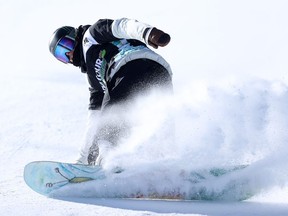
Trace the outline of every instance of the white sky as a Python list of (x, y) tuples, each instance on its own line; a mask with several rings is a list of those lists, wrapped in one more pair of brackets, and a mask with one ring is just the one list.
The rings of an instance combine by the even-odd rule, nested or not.
[(288, 35), (287, 21), (288, 17), (288, 1), (282, 0), (223, 0), (165, 1), (146, 0), (142, 3), (132, 0), (110, 0), (108, 6), (106, 1), (100, 1), (88, 0), (84, 1), (68, 0), (28, 0), (24, 1), (16, 0), (0, 1), (0, 23), (1, 27), (0, 44), (1, 49), (0, 56), (2, 66), (0, 72), (2, 76), (36, 74), (40, 76), (45, 73), (75, 71), (79, 69), (62, 64), (54, 59), (49, 52), (48, 47), (49, 38), (55, 29), (63, 25), (72, 25), (77, 27), (81, 24), (92, 24), (100, 18), (116, 18), (125, 17), (137, 19), (155, 26), (171, 34), (172, 40), (168, 47), (158, 50), (170, 63), (174, 72), (175, 82), (179, 84), (184, 80), (216, 80), (245, 78), (253, 76), (270, 79), (279, 79), (288, 83), (287, 73), (288, 69), (288, 45), (287, 41)]

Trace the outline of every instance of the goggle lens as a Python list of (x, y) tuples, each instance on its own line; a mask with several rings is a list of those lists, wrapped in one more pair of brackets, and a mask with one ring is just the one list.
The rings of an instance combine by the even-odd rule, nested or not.
[(54, 56), (59, 60), (65, 63), (69, 63), (70, 61), (67, 55), (66, 54), (74, 49), (74, 40), (70, 38), (66, 37), (63, 37), (58, 43), (54, 52)]
[(55, 53), (54, 54), (57, 59), (65, 63), (69, 63), (71, 61), (68, 59), (68, 55), (67, 57), (66, 53), (72, 51), (70, 50), (69, 50), (61, 46), (58, 46), (57, 44), (55, 51)]

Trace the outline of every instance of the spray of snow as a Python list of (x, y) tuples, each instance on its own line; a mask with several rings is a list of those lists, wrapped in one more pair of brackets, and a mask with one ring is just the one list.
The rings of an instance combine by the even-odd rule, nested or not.
[[(288, 179), (288, 173), (285, 168), (288, 150), (287, 146), (288, 136), (285, 131), (287, 124), (288, 87), (282, 83), (259, 80), (255, 80), (224, 88), (208, 86), (188, 87), (172, 96), (160, 96), (156, 91), (148, 97), (138, 99), (134, 106), (121, 112), (121, 110), (108, 116), (108, 121), (115, 121), (116, 115), (128, 119), (132, 126), (130, 136), (123, 138), (119, 145), (110, 150), (105, 158), (104, 168), (110, 177), (100, 181), (90, 182), (81, 186), (85, 192), (68, 189), (61, 190), (61, 196), (121, 197), (130, 196), (147, 196), (152, 193), (183, 197), (194, 199), (241, 200), (274, 187), (285, 187)], [(208, 170), (214, 167), (236, 166), (238, 165), (250, 165), (246, 168), (217, 178), (209, 178), (204, 181), (192, 182), (189, 176), (195, 170)], [(120, 174), (114, 174), (113, 171), (116, 167), (120, 167), (126, 171)], [(171, 133), (171, 118), (175, 123), (173, 129), (176, 133)]]

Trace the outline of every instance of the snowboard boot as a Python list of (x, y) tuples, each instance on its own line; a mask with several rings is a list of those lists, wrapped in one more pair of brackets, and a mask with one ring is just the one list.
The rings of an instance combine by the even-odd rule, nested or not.
[(89, 147), (89, 152), (87, 160), (88, 161), (88, 165), (92, 165), (90, 166), (96, 165), (96, 159), (98, 158), (99, 154), (99, 148), (98, 144), (94, 142), (90, 148)]
[(100, 166), (102, 166), (105, 160), (105, 158), (113, 148), (113, 144), (108, 141), (104, 140), (96, 140), (98, 141), (94, 142), (92, 146), (90, 147), (88, 156), (87, 161), (88, 161), (88, 165), (95, 166), (95, 165)]

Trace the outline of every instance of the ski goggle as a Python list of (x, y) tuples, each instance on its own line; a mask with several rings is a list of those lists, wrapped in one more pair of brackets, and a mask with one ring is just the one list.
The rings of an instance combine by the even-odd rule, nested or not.
[(71, 38), (66, 36), (62, 38), (61, 39), (56, 46), (54, 53), (54, 56), (59, 60), (64, 63), (69, 63), (70, 61), (68, 55), (67, 57), (67, 53), (73, 50), (74, 48), (75, 41)]

